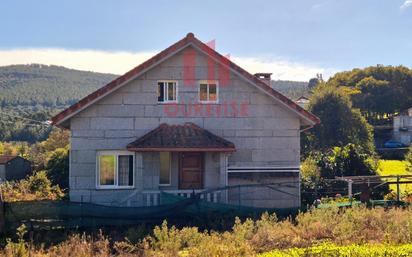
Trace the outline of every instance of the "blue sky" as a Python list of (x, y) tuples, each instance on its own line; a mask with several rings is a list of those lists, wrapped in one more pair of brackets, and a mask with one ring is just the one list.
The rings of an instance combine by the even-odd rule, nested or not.
[(317, 71), (330, 75), (337, 71), (379, 64), (412, 66), (412, 0), (304, 0), (272, 1), (182, 1), (72, 0), (68, 1), (44, 0), (40, 1), (2, 0), (0, 4), (0, 22), (2, 30), (0, 38), (0, 65), (36, 62), (68, 66), (75, 68), (117, 73), (125, 72), (151, 55), (163, 49), (183, 37), (190, 31), (203, 41), (216, 40), (217, 50), (223, 54), (230, 54), (233, 59), (252, 71), (273, 72), (275, 78), (304, 80), (314, 76)]

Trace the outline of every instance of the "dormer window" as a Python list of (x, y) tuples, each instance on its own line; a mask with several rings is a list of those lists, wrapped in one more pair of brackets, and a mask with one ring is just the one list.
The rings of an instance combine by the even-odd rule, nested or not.
[(199, 101), (202, 103), (217, 103), (218, 101), (218, 86), (217, 82), (200, 82), (199, 89)]
[(158, 102), (161, 103), (176, 103), (177, 101), (177, 82), (175, 81), (159, 81), (158, 84)]

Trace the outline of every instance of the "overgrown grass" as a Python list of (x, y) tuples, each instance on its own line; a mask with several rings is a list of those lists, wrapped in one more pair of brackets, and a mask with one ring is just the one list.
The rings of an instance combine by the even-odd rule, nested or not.
[[(407, 161), (391, 160), (379, 160), (378, 164), (378, 168), (377, 170), (378, 174), (383, 176), (392, 175), (412, 175), (412, 172), (408, 172), (406, 169), (408, 163)], [(402, 193), (408, 192), (412, 192), (412, 184), (401, 184), (400, 187)], [(396, 185), (390, 185), (390, 189), (391, 189), (396, 192)]]
[[(237, 219), (232, 230), (223, 232), (209, 231), (202, 231), (195, 227), (176, 228), (165, 223), (155, 228), (151, 235), (135, 243), (126, 238), (120, 241), (114, 242), (109, 238), (101, 234), (96, 237), (84, 235), (74, 235), (64, 242), (46, 249), (44, 246), (35, 246), (27, 241), (22, 240), (22, 236), (13, 242), (9, 240), (5, 248), (0, 255), (15, 256), (59, 256), (161, 256), (165, 257), (184, 256), (254, 256), (265, 253), (269, 256), (307, 256), (358, 256), (356, 255), (344, 255), (359, 250), (366, 254), (377, 252), (382, 255), (387, 249), (387, 256), (403, 256), (390, 254), (402, 251), (411, 251), (412, 235), (412, 209), (405, 209), (395, 208), (386, 210), (382, 208), (369, 209), (364, 207), (357, 207), (340, 211), (336, 208), (319, 210), (299, 214), (295, 219), (278, 220), (276, 216), (266, 214), (256, 221), (249, 219), (242, 221)], [(325, 255), (329, 250), (336, 255)], [(406, 245), (397, 248), (396, 245)], [(307, 255), (302, 255), (307, 250)], [(20, 229), (20, 235), (24, 229)]]

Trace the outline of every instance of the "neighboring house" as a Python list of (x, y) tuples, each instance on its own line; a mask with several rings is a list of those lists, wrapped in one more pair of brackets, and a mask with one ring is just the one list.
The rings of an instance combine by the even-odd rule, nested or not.
[(189, 33), (186, 37), (166, 49), (107, 85), (87, 96), (51, 119), (54, 124), (71, 130), (70, 173), (70, 200), (109, 205), (137, 206), (158, 205), (161, 191), (187, 196), (193, 189), (197, 192), (207, 189), (244, 184), (278, 183), (278, 185), (263, 186), (259, 189), (247, 187), (206, 196), (207, 200), (259, 207), (298, 207), (300, 203), (300, 132), (317, 124), (320, 120), (294, 102), (270, 87), (267, 82), (247, 72), (206, 45)]
[(299, 106), (306, 109), (306, 108), (309, 103), (309, 99), (307, 97), (303, 96), (300, 97), (294, 101), (299, 105)]
[(0, 155), (0, 177), (1, 181), (19, 180), (25, 178), (31, 171), (31, 162), (26, 159), (19, 156), (4, 155)]
[(410, 145), (412, 141), (412, 107), (402, 112), (398, 115), (394, 117), (393, 122), (393, 129), (394, 139), (406, 145)]

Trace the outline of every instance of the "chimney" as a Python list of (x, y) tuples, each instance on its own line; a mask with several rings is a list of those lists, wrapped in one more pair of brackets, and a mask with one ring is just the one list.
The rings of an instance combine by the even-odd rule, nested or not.
[(268, 85), (270, 86), (271, 78), (272, 73), (255, 73), (254, 76), (258, 78), (264, 82)]

